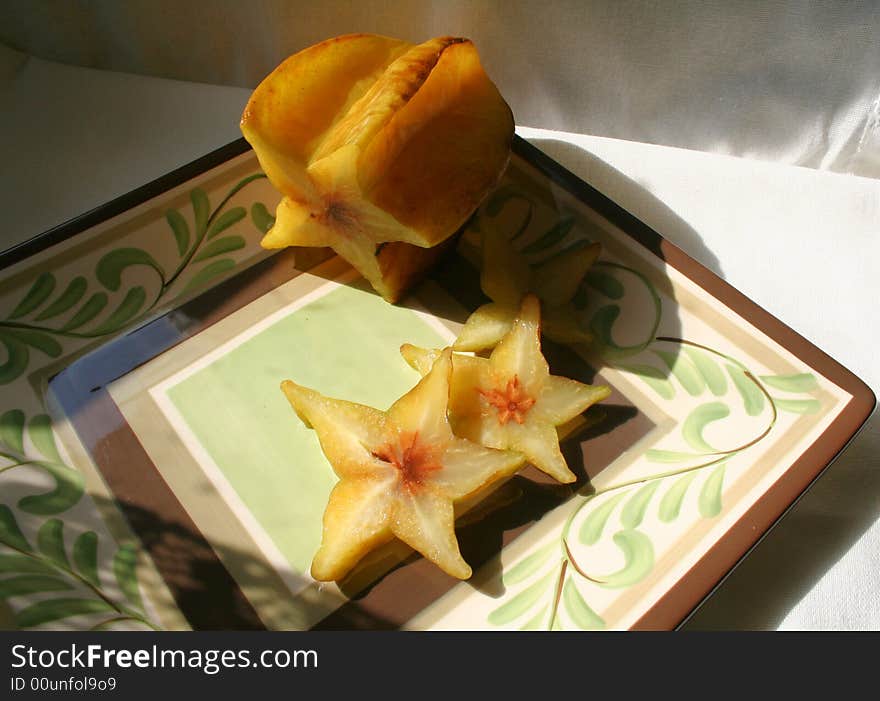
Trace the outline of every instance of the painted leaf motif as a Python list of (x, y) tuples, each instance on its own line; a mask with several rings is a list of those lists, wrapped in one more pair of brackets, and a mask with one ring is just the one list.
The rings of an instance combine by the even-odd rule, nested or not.
[(701, 456), (698, 454), (652, 448), (647, 450), (645, 454), (646, 459), (653, 462), (664, 463), (676, 463), (690, 460)]
[(31, 441), (40, 453), (49, 460), (60, 463), (62, 460), (56, 446), (50, 416), (43, 414), (33, 416), (28, 423), (28, 435)]
[(200, 238), (206, 230), (209, 216), (210, 206), (209, 200), (205, 192), (200, 188), (194, 188), (190, 194), (190, 198), (194, 213), (196, 238)]
[(96, 277), (104, 287), (112, 291), (120, 290), (121, 283), (121, 276), (124, 270), (132, 266), (148, 266), (155, 270), (164, 283), (164, 271), (155, 259), (147, 252), (138, 248), (120, 248), (109, 252), (100, 259), (96, 267)]
[(41, 494), (25, 496), (19, 500), (18, 506), (21, 510), (34, 515), (54, 515), (70, 508), (79, 501), (84, 491), (84, 481), (82, 475), (77, 471), (65, 465), (51, 462), (38, 462), (33, 465), (43, 470), (51, 477), (55, 484), (54, 488), (47, 492)]
[(653, 496), (660, 484), (660, 480), (653, 480), (642, 487), (629, 499), (622, 509), (620, 518), (622, 526), (626, 529), (635, 529), (642, 521), (649, 504)]
[(820, 401), (813, 399), (789, 399), (774, 397), (773, 400), (778, 409), (791, 413), (806, 414), (817, 413), (821, 407)]
[(503, 573), (502, 578), (503, 583), (507, 586), (513, 585), (527, 579), (539, 571), (541, 566), (545, 564), (552, 554), (558, 547), (558, 543), (552, 542), (524, 558), (518, 563)]
[(146, 300), (146, 292), (142, 286), (135, 286), (128, 291), (122, 301), (112, 313), (99, 326), (92, 330), (91, 334), (96, 336), (108, 334), (118, 330), (138, 314)]
[(599, 577), (601, 586), (608, 588), (623, 588), (631, 586), (640, 581), (651, 572), (654, 562), (654, 555), (653, 546), (649, 538), (638, 530), (623, 530), (613, 535), (613, 540), (624, 556), (624, 564), (622, 568), (611, 574)]
[(534, 206), (532, 202), (524, 198), (523, 199), (527, 204), (527, 206), (523, 218), (510, 238), (511, 242), (517, 241), (525, 234), (528, 229), (533, 217)]
[(574, 226), (574, 217), (564, 217), (557, 222), (532, 242), (522, 248), (522, 252), (526, 255), (531, 255), (535, 253), (539, 253), (553, 247), (565, 238)]
[(98, 535), (92, 531), (86, 531), (78, 536), (74, 543), (72, 550), (73, 560), (75, 566), (78, 572), (89, 582), (96, 587), (100, 586), (97, 564)]
[(534, 583), (517, 594), (508, 601), (495, 609), (489, 615), (487, 620), (494, 625), (504, 625), (516, 619), (534, 607), (547, 592), (557, 573), (553, 572)]
[(69, 590), (73, 587), (61, 578), (32, 574), (13, 577), (0, 580), (0, 600), (16, 596), (38, 593)]
[(673, 399), (675, 395), (675, 391), (674, 387), (663, 371), (650, 365), (640, 364), (627, 364), (618, 366), (625, 371), (637, 375), (656, 392), (664, 399), (669, 400)]
[[(247, 216), (247, 212), (244, 207), (238, 206), (229, 209), (218, 216), (211, 226), (206, 238), (209, 240), (213, 238), (223, 231), (227, 229), (242, 220)], [(252, 206), (256, 207), (260, 203), (256, 203)]]
[(37, 546), (39, 551), (51, 561), (65, 568), (69, 568), (69, 563), (65, 549), (63, 531), (63, 523), (60, 519), (54, 518), (46, 521), (40, 528), (37, 534)]
[(760, 377), (761, 381), (767, 385), (777, 390), (795, 393), (801, 393), (813, 391), (819, 387), (815, 376), (811, 373), (796, 373), (798, 374), (780, 375), (765, 375)]
[(122, 544), (114, 556), (112, 566), (114, 575), (121, 591), (129, 602), (140, 608), (142, 604), (136, 571), (137, 563), (137, 550), (135, 546), (130, 544)]
[(87, 288), (87, 282), (85, 278), (81, 276), (77, 276), (72, 280), (61, 294), (42, 312), (36, 318), (37, 322), (53, 318), (67, 311), (77, 304), (84, 295)]
[(34, 329), (14, 328), (9, 328), (4, 331), (15, 337), (23, 343), (41, 351), (48, 356), (54, 358), (58, 357), (62, 353), (62, 348), (59, 342), (49, 334)]
[(90, 296), (88, 300), (66, 324), (62, 327), (62, 331), (72, 331), (84, 325), (96, 317), (106, 306), (108, 302), (108, 296), (101, 291)]
[(608, 498), (599, 506), (591, 510), (587, 517), (583, 521), (579, 530), (579, 541), (585, 545), (592, 545), (598, 542), (609, 518), (617, 505), (629, 492), (623, 492)]
[(241, 249), (245, 247), (246, 243), (243, 237), (236, 235), (219, 238), (213, 241), (203, 248), (194, 258), (192, 262), (199, 262), (229, 252)]
[(13, 381), (21, 375), (27, 368), (29, 361), (29, 353), (26, 345), (15, 336), (4, 331), (6, 330), (0, 329), (0, 342), (4, 347), (7, 355), (7, 359), (0, 367), (0, 384), (7, 384)]
[(576, 222), (573, 217), (565, 217), (556, 223), (544, 233), (527, 245), (523, 247), (522, 253), (526, 255), (532, 255), (551, 248), (566, 238)]
[(749, 416), (755, 416), (761, 413), (764, 407), (765, 402), (765, 398), (763, 393), (756, 383), (749, 378), (743, 369), (727, 363), (726, 368), (735, 386), (742, 397), (745, 410)]
[(675, 481), (662, 498), (660, 502), (658, 516), (662, 522), (668, 523), (676, 519), (680, 513), (681, 508), (684, 499), (690, 486), (697, 474), (695, 471), (684, 475)]
[(56, 598), (37, 602), (18, 611), (15, 615), (15, 623), (22, 628), (27, 628), (79, 615), (97, 613), (102, 613), (115, 610), (111, 605), (99, 599), (69, 598)]
[(485, 213), (493, 217), (498, 215), (509, 200), (519, 199), (525, 201), (531, 206), (532, 202), (520, 192), (516, 187), (509, 185), (503, 185), (493, 192), (485, 206)]
[(706, 480), (700, 492), (698, 504), (701, 515), (706, 518), (711, 518), (718, 515), (722, 508), (722, 489), (726, 463), (720, 463), (712, 472)]
[(716, 449), (703, 438), (703, 431), (709, 423), (723, 419), (730, 415), (730, 411), (726, 404), (719, 402), (711, 402), (699, 406), (692, 410), (683, 423), (682, 428), (682, 435), (689, 445), (696, 450), (706, 453), (715, 453)]
[(56, 285), (56, 280), (53, 273), (43, 272), (35, 281), (25, 296), (14, 309), (9, 316), (10, 319), (16, 319), (26, 315), (32, 312), (45, 302), (52, 293)]
[(708, 353), (689, 346), (685, 346), (681, 349), (688, 357), (702, 377), (711, 392), (716, 396), (723, 396), (727, 391), (727, 383), (725, 375), (718, 365)]
[(570, 578), (566, 580), (563, 589), (562, 598), (565, 609), (572, 621), (582, 630), (595, 630), (605, 628), (605, 621), (590, 608)]
[(544, 627), (549, 607), (548, 603), (534, 616), (518, 629), (523, 631), (534, 630), (540, 630)]
[(169, 209), (166, 213), (166, 220), (170, 227), (174, 236), (179, 256), (183, 256), (189, 248), (191, 237), (189, 227), (185, 219), (177, 210)]
[(681, 353), (676, 353), (660, 350), (653, 351), (666, 365), (688, 394), (692, 396), (698, 396), (703, 393), (706, 387), (703, 377), (689, 358)]
[(266, 207), (263, 203), (258, 202), (251, 205), (251, 219), (256, 228), (261, 232), (265, 234), (274, 226), (275, 219), (268, 211)]
[(31, 552), (31, 547), (21, 531), (13, 513), (6, 505), (0, 503), (0, 542), (20, 551)]
[(24, 450), (23, 440), (24, 432), (25, 416), (24, 412), (18, 409), (14, 409), (4, 412), (0, 417), (0, 441), (13, 452), (23, 456)]
[(594, 269), (589, 271), (585, 277), (586, 284), (593, 289), (599, 292), (610, 299), (619, 300), (624, 296), (625, 292), (624, 286), (618, 279), (603, 271)]
[(611, 348), (617, 348), (611, 337), (611, 330), (621, 311), (619, 305), (613, 304), (603, 306), (594, 313), (590, 323), (590, 328), (594, 336), (601, 341), (605, 345)]
[(52, 575), (56, 574), (56, 570), (50, 565), (40, 559), (27, 555), (19, 553), (0, 553), (0, 572), (5, 573), (51, 574)]
[(183, 290), (182, 294), (197, 288), (201, 288), (213, 279), (235, 267), (235, 262), (231, 259), (221, 259), (208, 264), (197, 273), (192, 278)]

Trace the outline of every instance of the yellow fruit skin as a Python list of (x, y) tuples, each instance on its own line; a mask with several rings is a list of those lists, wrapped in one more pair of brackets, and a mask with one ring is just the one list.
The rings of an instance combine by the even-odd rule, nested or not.
[(422, 86), (365, 149), (360, 161), (362, 172), (361, 180), (368, 198), (406, 226), (418, 231), (434, 246), (460, 228), (498, 181), (508, 163), (514, 127), (512, 112), (481, 66), (477, 51), (471, 41), (462, 40), (447, 46)]
[(298, 200), (309, 187), (304, 171), (321, 139), (331, 125), (376, 82), (390, 62), (413, 46), (408, 42), (381, 36), (362, 34), (350, 34), (329, 39), (307, 48), (289, 57), (268, 75), (254, 91), (244, 110), (240, 126), (245, 137), (252, 145), (264, 170), (272, 182), (285, 195)]
[(510, 109), (482, 68), (476, 49), (468, 39), (440, 37), (416, 46), (403, 41), (371, 35), (347, 35), (310, 47), (287, 59), (257, 86), (244, 112), (241, 127), (271, 181), (285, 197), (278, 209), (275, 225), (262, 242), (267, 249), (289, 246), (329, 246), (356, 267), (387, 300), (395, 302), (438, 256), (418, 253), (413, 247), (432, 248), (450, 238), (462, 226), (501, 177), (509, 159), (514, 124)]

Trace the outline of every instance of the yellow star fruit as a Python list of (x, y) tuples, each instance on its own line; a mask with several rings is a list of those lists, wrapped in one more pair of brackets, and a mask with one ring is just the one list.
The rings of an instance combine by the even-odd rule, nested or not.
[[(571, 379), (550, 374), (548, 365), (541, 352), (539, 300), (531, 293), (525, 297), (509, 329), (488, 358), (454, 354), (449, 411), (454, 433), (488, 447), (519, 452), (537, 468), (561, 482), (568, 483), (576, 480), (560, 450), (557, 428), (585, 411), (588, 407), (610, 396), (610, 387), (587, 385)], [(405, 343), (400, 351), (409, 364), (421, 373), (428, 372), (439, 351), (425, 350)]]
[(384, 412), (367, 406), (328, 397), (286, 380), (281, 387), (298, 415), (316, 431), (324, 454), (340, 479), (332, 491), (324, 514), (322, 542), (311, 566), (311, 575), (319, 581), (341, 580), (366, 553), (396, 536), (454, 577), (465, 579), (471, 575), (471, 568), (461, 557), (454, 529), (454, 503), (517, 471), (525, 463), (521, 454), (488, 448), (454, 435), (447, 416), (451, 362), (451, 349), (440, 353), (419, 383)]
[(256, 87), (242, 115), (241, 128), (271, 182), (283, 194), (274, 225), (261, 242), (264, 247), (329, 246), (356, 268), (386, 300), (395, 302), (437, 255), (435, 248), (460, 228), (499, 179), (509, 159), (514, 120), (508, 106), (483, 69), (474, 45), (467, 39), (442, 36), (417, 45), (381, 36), (358, 34), (334, 38), (308, 48), (286, 59)]
[(481, 288), (492, 301), (478, 308), (467, 320), (454, 346), (456, 351), (480, 351), (493, 348), (511, 328), (524, 295), (532, 291), (543, 304), (543, 333), (549, 339), (564, 344), (587, 343), (593, 339), (579, 321), (572, 300), (588, 271), (600, 254), (601, 247), (599, 243), (586, 244), (572, 248), (534, 267), (530, 266), (525, 257), (514, 248), (507, 233), (487, 221), (481, 220), (482, 242)]

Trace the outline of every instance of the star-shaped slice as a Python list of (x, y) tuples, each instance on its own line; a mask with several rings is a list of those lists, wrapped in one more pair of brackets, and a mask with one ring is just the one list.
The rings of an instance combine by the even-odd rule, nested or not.
[(478, 308), (467, 320), (454, 346), (456, 351), (483, 351), (494, 347), (512, 327), (524, 295), (531, 291), (541, 300), (543, 311), (543, 332), (546, 337), (563, 344), (588, 343), (593, 339), (579, 321), (572, 299), (580, 286), (586, 273), (597, 259), (601, 249), (599, 244), (582, 242), (535, 266), (530, 266), (525, 256), (514, 247), (507, 233), (487, 221), (482, 221), (482, 257), (481, 286), (485, 294), (493, 301)]
[[(567, 465), (560, 449), (556, 427), (561, 426), (611, 394), (608, 386), (590, 386), (568, 378), (551, 375), (540, 345), (540, 306), (536, 297), (530, 294), (525, 297), (511, 328), (501, 340), (488, 359), (454, 353), (449, 411), (453, 429), (457, 435), (489, 447), (520, 452), (537, 468), (561, 482), (573, 482), (576, 478)], [(428, 372), (439, 352), (421, 349), (407, 344), (400, 349), (408, 363), (422, 373)]]
[(332, 491), (324, 514), (322, 542), (310, 568), (314, 579), (325, 581), (341, 580), (367, 552), (395, 536), (456, 578), (467, 579), (472, 570), (461, 556), (454, 529), (454, 503), (515, 472), (525, 463), (519, 453), (488, 448), (454, 435), (447, 417), (451, 363), (451, 349), (440, 353), (419, 383), (384, 412), (367, 406), (327, 397), (287, 380), (281, 386), (298, 415), (315, 430), (325, 456), (340, 479)]

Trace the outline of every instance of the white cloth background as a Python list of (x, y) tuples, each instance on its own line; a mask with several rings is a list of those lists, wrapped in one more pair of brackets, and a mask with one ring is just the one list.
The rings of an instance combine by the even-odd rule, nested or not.
[[(238, 118), (252, 86), (285, 55), (319, 39), (350, 31), (371, 31), (415, 39), (449, 33), (474, 37), (488, 69), (513, 106), (518, 124), (566, 132), (519, 131), (864, 378), (877, 392), (880, 387), (876, 304), (880, 291), (880, 75), (880, 5), (869, 1), (844, 4), (781, 2), (741, 7), (741, 3), (519, 2), (225, 2), (56, 2), (6, 0), (0, 9), (0, 210), (4, 217), (0, 247), (12, 245), (129, 190), (238, 137)], [(856, 441), (688, 623), (699, 628), (880, 629), (880, 423), (875, 416)]]
[(709, 0), (658, 2), (643, 0), (395, 0), (125, 0), (5, 0), (0, 6), (0, 41), (44, 58), (80, 65), (205, 83), (252, 87), (286, 55), (329, 36), (350, 32), (372, 32), (418, 40), (447, 33), (474, 38), (488, 69), (513, 108), (518, 124), (880, 176), (880, 4), (873, 0), (854, 0), (844, 3), (779, 0), (750, 3)]

